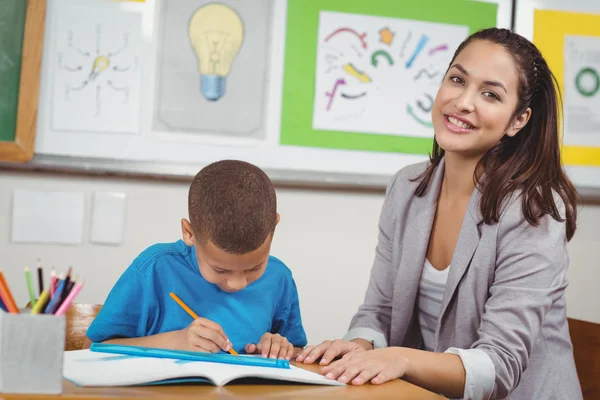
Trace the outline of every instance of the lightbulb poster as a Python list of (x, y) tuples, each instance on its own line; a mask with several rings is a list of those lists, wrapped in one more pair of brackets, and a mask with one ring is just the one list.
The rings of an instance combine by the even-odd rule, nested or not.
[(257, 0), (247, 1), (225, 0), (216, 2), (209, 0), (170, 0), (164, 2), (161, 10), (162, 26), (159, 41), (158, 79), (153, 122), (153, 129), (157, 131), (217, 135), (226, 137), (260, 139), (266, 138), (265, 114), (269, 49), (269, 36), (272, 0)]
[[(496, 26), (498, 4), (459, 0), (424, 0), (419, 2), (378, 0), (351, 0), (322, 2), (318, 0), (288, 0), (284, 81), (280, 144), (353, 150), (423, 154), (430, 152), (433, 135), (431, 112), (434, 97), (455, 49), (470, 33), (482, 28)], [(301, 63), (305, 68), (296, 68)]]
[(88, 8), (80, 7), (62, 8), (57, 17), (55, 39), (55, 57), (51, 59), (49, 67), (54, 71), (52, 106), (52, 129), (61, 131), (94, 132), (140, 133), (140, 97), (141, 75), (140, 61), (141, 43), (141, 16), (137, 13), (115, 13), (110, 10), (96, 9), (92, 12)]

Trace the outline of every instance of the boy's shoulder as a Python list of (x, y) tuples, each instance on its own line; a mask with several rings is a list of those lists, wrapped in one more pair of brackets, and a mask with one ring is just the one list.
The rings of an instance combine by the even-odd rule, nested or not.
[(168, 243), (159, 243), (151, 245), (141, 252), (134, 260), (130, 267), (138, 270), (139, 272), (144, 273), (156, 266), (161, 265), (168, 265), (174, 263), (185, 263), (191, 252), (192, 248), (186, 245), (182, 240), (177, 240), (179, 241)]
[(288, 266), (282, 261), (278, 258), (270, 254), (267, 268), (271, 274), (277, 275), (278, 277), (283, 278), (293, 279), (292, 272)]

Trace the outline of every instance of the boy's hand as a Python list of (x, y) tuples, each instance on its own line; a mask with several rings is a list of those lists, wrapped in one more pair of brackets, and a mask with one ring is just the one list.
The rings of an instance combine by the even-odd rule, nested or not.
[(203, 318), (198, 318), (191, 323), (188, 327), (180, 331), (182, 333), (177, 347), (184, 350), (216, 353), (221, 350), (228, 351), (231, 347), (231, 343), (225, 334), (221, 326), (213, 321)]
[(294, 346), (284, 337), (278, 334), (265, 333), (258, 344), (247, 344), (245, 348), (247, 354), (260, 354), (264, 357), (273, 358), (279, 358), (289, 360), (292, 358), (294, 351)]

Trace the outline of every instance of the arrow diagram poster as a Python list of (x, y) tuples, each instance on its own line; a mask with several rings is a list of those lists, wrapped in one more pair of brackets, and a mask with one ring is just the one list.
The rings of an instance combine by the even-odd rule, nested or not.
[[(465, 21), (465, 8), (479, 8), (488, 26), (496, 26), (496, 4), (456, 1), (450, 6), (448, 1), (443, 1), (444, 16), (436, 15), (436, 8), (442, 9), (442, 1), (429, 1), (433, 7), (418, 6), (418, 12), (405, 2), (368, 1), (355, 4), (368, 4), (369, 14), (358, 12), (347, 12), (319, 10), (316, 16), (312, 43), (308, 43), (314, 60), (311, 76), (297, 76), (297, 80), (304, 80), (309, 91), (309, 106), (296, 104), (296, 110), (307, 112), (308, 129), (299, 132), (285, 125), (286, 109), (286, 85), (288, 81), (284, 77), (284, 103), (281, 134), (283, 143), (289, 138), (288, 144), (303, 144), (309, 146), (424, 154), (430, 152), (433, 133), (431, 113), (434, 98), (455, 50), (474, 28), (474, 21), (482, 22), (480, 17)], [(287, 7), (293, 7), (296, 1), (290, 0)], [(454, 3), (458, 4), (459, 10), (455, 9)], [(428, 17), (438, 21), (427, 21)], [(296, 103), (300, 93), (296, 92)]]

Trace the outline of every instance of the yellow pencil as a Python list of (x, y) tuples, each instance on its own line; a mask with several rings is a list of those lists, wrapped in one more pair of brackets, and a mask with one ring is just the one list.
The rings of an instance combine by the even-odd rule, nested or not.
[[(171, 291), (170, 296), (170, 297), (178, 303), (194, 320), (199, 318), (199, 316), (184, 303), (177, 295), (172, 292)], [(231, 347), (229, 351), (230, 353), (234, 355), (238, 355), (238, 353)]]
[(38, 314), (43, 308), (47, 303), (49, 299), (49, 293), (45, 290), (43, 290), (35, 305), (32, 309), (31, 314), (34, 315)]

